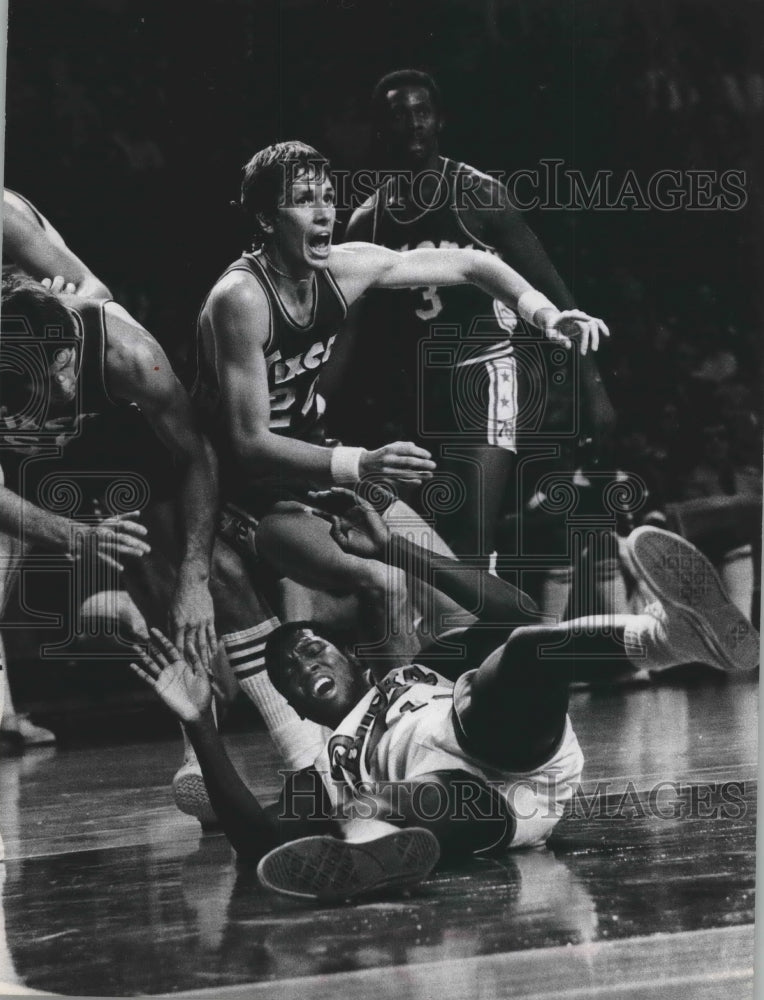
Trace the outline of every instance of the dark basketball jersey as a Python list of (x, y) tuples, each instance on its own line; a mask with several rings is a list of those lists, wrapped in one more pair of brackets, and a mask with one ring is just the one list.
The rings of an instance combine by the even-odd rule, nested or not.
[[(514, 311), (473, 285), (429, 286), (409, 290), (379, 291), (374, 294), (374, 303), (410, 342), (432, 335), (460, 343), (454, 364), (465, 364), (505, 356), (513, 351), (509, 339), (519, 320)], [(458, 209), (460, 193), (474, 190), (477, 185), (476, 170), (466, 165), (442, 157), (442, 170), (440, 183), (431, 207), (418, 212), (408, 203), (404, 206), (396, 201), (394, 178), (377, 192), (373, 216), (372, 242), (399, 251), (427, 248), (453, 249), (466, 247), (497, 255), (497, 250), (470, 233), (465, 226)]]
[[(293, 321), (268, 273), (260, 252), (246, 253), (220, 276), (241, 270), (253, 275), (264, 290), (268, 304), (270, 329), (264, 352), (266, 362), (270, 403), (270, 430), (277, 434), (321, 444), (324, 436), (322, 418), (324, 402), (317, 392), (318, 377), (323, 366), (329, 358), (334, 341), (347, 313), (345, 300), (330, 271), (316, 271), (314, 304), (310, 321), (302, 327)], [(209, 356), (198, 324), (197, 335), (197, 370), (192, 392), (193, 400), (204, 416), (210, 432), (226, 452), (225, 440), (219, 441), (223, 430), (219, 387), (214, 360)]]
[[(30, 396), (21, 413), (9, 413), (3, 403), (0, 379), (0, 452), (13, 451), (28, 455), (44, 450), (54, 450), (81, 436), (87, 422), (109, 411), (131, 405), (114, 399), (108, 389), (105, 369), (106, 341), (105, 302), (67, 297), (66, 304), (75, 326), (73, 338), (57, 337), (47, 343), (64, 348), (73, 347), (77, 353), (77, 385), (75, 395), (66, 412), (50, 417), (46, 381), (38, 378), (48, 361), (24, 318), (2, 315), (4, 366), (18, 373), (27, 372), (30, 382)], [(34, 381), (40, 387), (38, 392), (31, 390)]]

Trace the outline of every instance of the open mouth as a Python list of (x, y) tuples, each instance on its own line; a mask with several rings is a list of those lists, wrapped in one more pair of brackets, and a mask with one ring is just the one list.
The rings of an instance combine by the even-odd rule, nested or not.
[(330, 697), (334, 692), (336, 686), (334, 680), (327, 676), (322, 676), (317, 678), (313, 685), (312, 690), (313, 696), (321, 698)]
[(309, 241), (309, 249), (314, 256), (324, 257), (328, 256), (331, 245), (331, 235), (328, 233), (322, 233), (312, 237)]

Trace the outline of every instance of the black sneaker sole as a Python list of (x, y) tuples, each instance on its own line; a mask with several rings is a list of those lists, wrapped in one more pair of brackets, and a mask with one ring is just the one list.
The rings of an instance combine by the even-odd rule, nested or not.
[(293, 897), (330, 902), (349, 900), (361, 895), (394, 888), (403, 888), (417, 884), (431, 872), (439, 858), (438, 840), (430, 831), (412, 826), (363, 843), (350, 842), (329, 836), (308, 837), (277, 847), (262, 858), (257, 869), (259, 879), (264, 888)]
[(713, 657), (713, 665), (734, 672), (754, 670), (760, 663), (760, 636), (754, 627), (730, 600), (718, 575), (709, 560), (688, 541), (663, 529), (644, 526), (635, 530), (625, 542), (640, 574), (665, 607), (679, 612), (708, 652), (702, 662), (710, 663), (709, 655)]

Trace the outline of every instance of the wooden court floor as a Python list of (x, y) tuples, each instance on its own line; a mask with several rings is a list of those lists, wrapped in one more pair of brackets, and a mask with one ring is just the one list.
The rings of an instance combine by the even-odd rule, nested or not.
[[(496, 998), (752, 998), (758, 687), (750, 681), (720, 681), (701, 674), (648, 687), (574, 693), (570, 711), (587, 759), (582, 792), (547, 850), (515, 853), (439, 872), (407, 898), (391, 896), (352, 906), (312, 907), (264, 893), (250, 868), (236, 866), (221, 834), (201, 835), (198, 825), (175, 811), (168, 786), (180, 756), (180, 740), (36, 752), (0, 759), (0, 825), (7, 857), (0, 869), (0, 991), (38, 990), (74, 996), (183, 994), (212, 997), (359, 998), (363, 997), (480, 1000)], [(237, 733), (228, 742), (255, 791), (270, 800), (277, 791), (276, 762), (264, 734)]]

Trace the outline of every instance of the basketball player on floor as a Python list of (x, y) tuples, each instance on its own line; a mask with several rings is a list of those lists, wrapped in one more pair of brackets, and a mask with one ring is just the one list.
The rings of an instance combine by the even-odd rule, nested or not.
[[(516, 455), (524, 382), (519, 378), (527, 337), (521, 337), (517, 351), (511, 341), (520, 319), (511, 305), (475, 287), (447, 287), (431, 284), (410, 291), (377, 293), (360, 306), (356, 320), (359, 363), (352, 369), (360, 392), (374, 399), (374, 420), (385, 420), (417, 442), (434, 444), (439, 473), (455, 501), (434, 515), (437, 529), (458, 555), (480, 558), (487, 566), (496, 547), (496, 529)], [(376, 144), (375, 169), (395, 172), (352, 217), (345, 239), (370, 241), (394, 249), (471, 247), (502, 258), (563, 309), (574, 308), (573, 299), (533, 232), (513, 205), (503, 184), (470, 166), (440, 155), (440, 134), (445, 122), (440, 91), (431, 76), (416, 70), (400, 70), (382, 77), (374, 88), (371, 107)], [(613, 411), (593, 359), (581, 342), (582, 436), (602, 440), (613, 421)], [(564, 432), (570, 437), (574, 396), (569, 372), (565, 389), (550, 380), (543, 387), (546, 434), (559, 430), (560, 459), (552, 464), (557, 469), (575, 469), (575, 441), (563, 440)], [(560, 618), (565, 610), (570, 584), (565, 571), (543, 583), (543, 610)], [(375, 352), (370, 337), (388, 342), (379, 367), (370, 372), (364, 360)], [(612, 579), (614, 566), (598, 566), (601, 577)], [(432, 355), (419, 352), (432, 346)]]
[[(3, 264), (17, 265), (55, 291), (64, 291), (101, 299), (111, 299), (109, 290), (70, 249), (57, 231), (35, 206), (21, 195), (6, 188), (3, 192), (2, 241)], [(26, 715), (17, 713), (12, 699), (7, 670), (2, 669), (7, 662), (3, 640), (0, 635), (0, 683), (4, 689), (4, 705), (0, 710), (0, 738), (22, 748), (55, 743), (55, 735), (50, 731), (33, 723)]]
[(375, 889), (411, 884), (426, 876), (439, 856), (544, 845), (581, 779), (583, 756), (567, 713), (569, 683), (591, 661), (619, 668), (662, 670), (685, 662), (703, 662), (723, 671), (753, 670), (759, 659), (757, 632), (728, 599), (710, 563), (689, 542), (660, 529), (641, 527), (628, 538), (632, 562), (657, 599), (640, 614), (590, 617), (554, 625), (540, 624), (528, 600), (510, 585), (391, 535), (381, 517), (364, 501), (333, 520), (332, 537), (345, 554), (407, 566), (427, 579), (435, 578), (452, 599), (482, 608), (480, 615), (494, 626), (503, 621), (510, 637), (453, 683), (436, 671), (411, 661), (400, 619), (411, 613), (405, 590), (361, 594), (359, 630), (368, 647), (361, 660), (313, 621), (286, 624), (270, 637), (265, 655), (270, 676), (298, 712), (334, 730), (313, 768), (288, 777), (279, 803), (263, 809), (241, 780), (228, 757), (210, 716), (210, 684), (201, 663), (183, 657), (157, 632), (152, 649), (133, 667), (188, 726), (214, 807), (229, 840), (241, 857), (257, 860), (260, 880), (269, 889), (304, 898), (345, 899)]
[[(374, 450), (328, 445), (322, 420), (324, 407), (318, 382), (350, 305), (369, 288), (475, 283), (492, 296), (515, 307), (550, 338), (570, 347), (570, 337), (578, 337), (584, 349), (606, 331), (603, 323), (577, 311), (562, 313), (501, 260), (472, 250), (395, 252), (369, 244), (332, 247), (335, 207), (328, 162), (315, 150), (299, 142), (286, 142), (259, 151), (245, 167), (240, 202), (256, 248), (231, 265), (212, 288), (200, 311), (197, 346), (198, 373), (192, 393), (220, 459), (222, 497), (244, 536), (249, 529), (247, 519), (269, 517), (255, 531), (256, 550), (277, 572), (303, 586), (341, 596), (379, 588), (390, 571), (378, 561), (359, 559), (336, 548), (325, 525), (304, 511), (310, 489), (335, 484), (354, 485), (366, 477), (418, 484), (432, 476), (435, 466), (427, 450), (400, 440)], [(240, 684), (248, 689), (271, 728), (294, 733), (282, 750), (292, 767), (314, 758), (323, 735), (302, 724), (281, 698), (276, 698), (263, 669), (265, 627), (223, 640)]]

